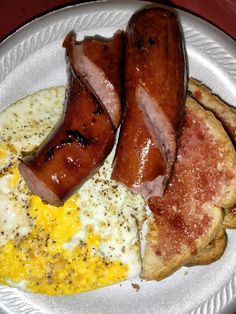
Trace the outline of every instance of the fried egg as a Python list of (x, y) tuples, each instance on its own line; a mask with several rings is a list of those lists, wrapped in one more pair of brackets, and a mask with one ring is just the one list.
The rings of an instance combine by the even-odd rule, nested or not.
[(130, 191), (125, 187), (110, 179), (111, 173), (111, 165), (114, 153), (113, 151), (98, 172), (89, 180), (61, 207), (55, 207), (47, 204), (38, 197), (30, 192), (18, 170), (18, 159), (25, 155), (29, 154), (37, 148), (59, 121), (63, 108), (65, 87), (57, 87), (40, 91), (16, 102), (0, 114), (0, 206), (1, 210), (0, 225), (0, 283), (16, 287), (31, 292), (53, 295), (72, 294), (82, 292), (116, 283), (140, 274), (141, 267), (139, 241), (139, 229), (145, 218), (145, 203), (141, 196)]

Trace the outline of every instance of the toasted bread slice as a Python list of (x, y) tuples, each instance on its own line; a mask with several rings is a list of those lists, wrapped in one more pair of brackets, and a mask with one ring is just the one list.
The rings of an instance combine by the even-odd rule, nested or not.
[[(143, 259), (142, 265), (142, 269), (141, 278), (148, 280), (160, 280), (165, 278), (173, 273), (177, 270), (182, 266), (187, 265), (191, 262), (192, 256), (190, 249), (184, 245), (180, 248), (182, 249), (170, 259), (166, 260), (156, 254), (155, 247), (161, 245), (158, 242), (158, 227), (154, 218), (150, 218), (149, 227), (148, 233), (146, 239), (146, 246)], [(213, 219), (211, 226), (211, 228), (207, 231), (207, 235), (199, 239), (196, 246), (197, 250), (201, 252), (215, 237), (222, 223), (223, 219), (222, 213), (220, 209), (216, 207), (212, 207), (208, 213)], [(204, 257), (200, 257), (199, 260), (202, 259), (202, 261)]]
[(146, 246), (143, 257), (142, 278), (149, 280), (161, 280), (172, 273), (184, 264), (190, 263), (194, 253), (200, 252), (213, 240), (220, 229), (223, 219), (221, 207), (231, 207), (236, 201), (236, 155), (233, 145), (221, 124), (210, 111), (205, 110), (192, 98), (188, 96), (186, 107), (186, 114), (183, 131), (180, 142), (178, 157), (174, 167), (173, 175), (162, 200), (158, 197), (149, 199), (149, 205), (154, 213), (154, 218), (150, 218), (148, 231), (146, 239)]
[[(226, 130), (234, 145), (236, 148), (236, 109), (223, 101), (217, 96), (212, 94), (211, 90), (200, 82), (192, 78), (189, 80), (188, 87), (189, 91), (194, 98), (202, 105), (207, 109), (211, 110), (221, 122)], [(230, 208), (225, 208), (224, 226), (227, 228), (236, 228), (236, 204)]]
[(211, 90), (200, 82), (195, 79), (191, 78), (188, 83), (188, 89), (192, 97), (196, 99), (205, 109), (211, 110), (222, 123), (231, 138), (233, 139), (234, 143), (236, 143), (236, 109), (222, 100), (217, 96), (213, 94)]
[(199, 251), (194, 255), (192, 256), (186, 266), (206, 265), (211, 263), (219, 259), (223, 254), (225, 250), (227, 243), (227, 235), (223, 226), (220, 226), (220, 227), (215, 237), (203, 250)]
[(235, 205), (231, 208), (225, 208), (224, 211), (225, 212), (223, 224), (224, 224), (225, 228), (232, 229), (236, 229), (236, 204), (233, 204)]

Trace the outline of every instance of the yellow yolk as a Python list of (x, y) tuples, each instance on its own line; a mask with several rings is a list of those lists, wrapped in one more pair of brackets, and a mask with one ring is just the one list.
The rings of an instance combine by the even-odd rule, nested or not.
[(0, 271), (0, 284), (7, 284), (27, 291), (52, 295), (71, 294), (82, 292), (113, 284), (138, 275), (141, 269), (141, 262), (138, 231), (145, 217), (145, 202), (142, 197), (129, 191), (125, 187), (110, 179), (112, 170), (113, 151), (96, 174), (91, 178), (61, 207), (50, 206), (31, 193), (18, 170), (18, 159), (32, 154), (47, 137), (60, 120), (63, 109), (65, 88), (57, 87), (43, 90), (18, 101), (0, 114)]
[(0, 146), (0, 159), (4, 159), (6, 156), (6, 145), (3, 143), (1, 143)]
[(121, 281), (127, 278), (128, 267), (117, 261), (112, 262), (93, 254), (93, 248), (100, 245), (100, 235), (92, 233), (92, 228), (87, 228), (86, 240), (72, 250), (65, 249), (62, 244), (69, 240), (73, 235), (80, 230), (79, 209), (77, 203), (78, 194), (76, 194), (66, 202), (63, 207), (56, 207), (43, 203), (38, 196), (32, 196), (30, 201), (29, 214), (34, 220), (35, 226), (27, 237), (14, 246), (12, 241), (8, 241), (0, 250), (0, 283), (6, 284), (8, 279), (16, 283), (21, 281), (25, 281), (26, 287), (29, 291), (35, 292), (46, 293), (51, 295), (66, 294), (71, 294), (89, 290)]
[(3, 169), (12, 164), (16, 161), (16, 150), (14, 146), (10, 143), (0, 141), (0, 174), (2, 170)]
[(12, 176), (10, 180), (10, 188), (13, 189), (16, 187), (20, 179), (20, 174), (18, 169), (16, 165), (12, 170)]
[(42, 229), (45, 233), (50, 234), (51, 239), (61, 244), (67, 241), (79, 230), (80, 226), (79, 215), (79, 211), (77, 203), (76, 204), (77, 199), (76, 194), (71, 198), (61, 207), (56, 207), (49, 205), (45, 203), (37, 196), (32, 196), (31, 200), (31, 204), (29, 209), (29, 213), (31, 217), (35, 218), (35, 222), (38, 229)]

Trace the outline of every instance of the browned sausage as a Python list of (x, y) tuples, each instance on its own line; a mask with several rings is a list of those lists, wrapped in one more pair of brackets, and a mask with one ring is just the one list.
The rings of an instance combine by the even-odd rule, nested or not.
[(75, 39), (75, 35), (72, 31), (65, 38), (63, 45), (67, 50), (67, 56), (69, 67), (69, 88), (65, 103), (65, 111), (58, 129), (41, 146), (35, 155), (20, 162), (19, 169), (31, 191), (49, 203), (55, 205), (60, 205), (94, 173), (101, 166), (113, 147), (115, 135), (114, 130), (119, 126), (121, 118), (121, 82), (123, 38), (123, 32), (117, 32), (112, 39), (96, 38), (87, 38), (78, 44)]
[(107, 114), (93, 95), (75, 75), (69, 66), (69, 86), (65, 103), (65, 108), (61, 123), (57, 130), (43, 143), (35, 155), (22, 160), (19, 165), (19, 169), (29, 188), (33, 193), (39, 195), (42, 199), (51, 204), (56, 206), (60, 205), (93, 174), (100, 167), (112, 148), (114, 143), (114, 129)]
[(121, 32), (117, 32), (110, 40), (99, 36), (90, 38), (86, 38), (81, 42), (76, 42), (74, 33), (69, 33), (64, 42), (64, 46), (68, 49), (71, 64), (77, 76), (78, 75), (85, 85), (89, 87), (96, 96), (105, 110), (107, 111), (115, 128), (118, 128), (121, 121), (122, 110), (121, 101), (121, 80), (123, 53), (123, 40), (124, 34)]
[(176, 155), (176, 146), (178, 133), (181, 128), (186, 92), (186, 76), (185, 55), (180, 27), (176, 15), (168, 10), (160, 8), (153, 8), (143, 10), (133, 15), (128, 25), (127, 32), (127, 41), (125, 61), (126, 113), (122, 127), (114, 163), (113, 178), (141, 192), (146, 197), (152, 194), (161, 195), (163, 191), (162, 182), (166, 182), (169, 178)]

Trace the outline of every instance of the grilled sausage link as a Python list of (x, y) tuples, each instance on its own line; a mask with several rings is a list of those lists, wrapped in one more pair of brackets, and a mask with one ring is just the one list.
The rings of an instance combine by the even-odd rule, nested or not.
[(127, 27), (127, 41), (125, 59), (126, 112), (122, 126), (114, 163), (113, 178), (140, 192), (146, 197), (153, 195), (162, 195), (164, 184), (168, 181), (176, 155), (177, 142), (181, 128), (186, 94), (186, 75), (185, 54), (182, 36), (179, 23), (175, 14), (168, 10), (160, 8), (152, 8), (143, 10), (133, 15)]
[(34, 156), (23, 159), (19, 164), (19, 169), (27, 184), (32, 193), (37, 194), (42, 199), (50, 204), (57, 206), (62, 205), (64, 201), (78, 189), (87, 179), (91, 177), (102, 164), (114, 145), (114, 129), (107, 114), (93, 95), (75, 75), (70, 67), (69, 72), (69, 87), (66, 99), (65, 110), (60, 125), (52, 135), (41, 146)]
[(19, 169), (28, 186), (33, 193), (38, 195), (47, 202), (53, 205), (60, 206), (71, 195), (88, 179), (93, 175), (102, 164), (114, 145), (115, 131), (121, 122), (121, 95), (122, 91), (121, 84), (123, 33), (119, 32), (114, 35), (112, 39), (105, 39), (100, 37), (86, 38), (80, 43), (76, 42), (75, 35), (72, 31), (66, 37), (62, 46), (66, 47), (69, 78), (69, 85), (65, 104), (64, 113), (59, 126), (39, 148), (35, 155), (22, 160), (19, 165)]
[(123, 67), (123, 49), (124, 33), (119, 31), (110, 40), (99, 36), (90, 38), (91, 37), (87, 37), (81, 42), (76, 42), (75, 34), (72, 32), (67, 35), (63, 45), (67, 48), (71, 65), (75, 73), (92, 92), (97, 98), (106, 112), (107, 112), (115, 129), (119, 127), (122, 115), (122, 94), (121, 79)]

